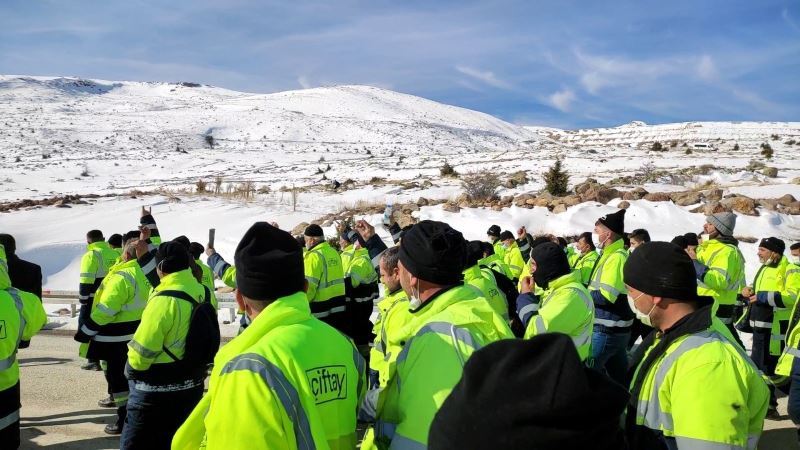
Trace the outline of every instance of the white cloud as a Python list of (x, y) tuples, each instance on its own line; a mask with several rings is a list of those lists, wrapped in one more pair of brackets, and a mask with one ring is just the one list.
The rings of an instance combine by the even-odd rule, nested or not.
[(797, 24), (792, 18), (789, 14), (789, 13), (788, 9), (784, 8), (782, 11), (781, 16), (784, 21), (792, 28), (796, 31), (800, 32), (800, 25)]
[(563, 112), (568, 112), (572, 103), (576, 98), (575, 94), (570, 88), (566, 88), (556, 92), (549, 96), (549, 100), (552, 105), (559, 110)]
[(512, 85), (504, 80), (498, 79), (494, 73), (490, 71), (483, 71), (465, 66), (456, 66), (456, 70), (463, 74), (480, 81), (491, 86), (502, 89), (512, 89)]
[(306, 76), (302, 75), (297, 78), (297, 83), (304, 89), (308, 89), (312, 87), (311, 83), (309, 81)]
[(717, 70), (714, 62), (709, 55), (703, 55), (700, 59), (698, 63), (696, 68), (698, 76), (703, 79), (709, 81), (713, 80), (717, 78)]

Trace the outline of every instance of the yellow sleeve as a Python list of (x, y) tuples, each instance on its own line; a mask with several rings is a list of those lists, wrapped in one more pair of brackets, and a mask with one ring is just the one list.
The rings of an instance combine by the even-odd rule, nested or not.
[(129, 363), (132, 368), (140, 371), (147, 370), (155, 359), (162, 351), (167, 334), (173, 324), (172, 314), (168, 314), (168, 305), (173, 301), (166, 297), (154, 296), (149, 299), (143, 313), (142, 318), (133, 338), (129, 343), (128, 358)]
[(23, 309), (22, 314), (26, 321), (22, 336), (22, 341), (30, 341), (34, 335), (38, 333), (47, 322), (47, 316), (42, 303), (35, 294), (22, 291), (18, 291), (23, 303)]
[(322, 277), (322, 269), (321, 256), (315, 252), (310, 252), (306, 256), (304, 260), (305, 275), (308, 282), (307, 297), (310, 301), (316, 297), (316, 293)]
[(91, 319), (99, 325), (105, 325), (111, 322), (114, 318), (121, 310), (122, 306), (130, 296), (128, 285), (120, 274), (114, 273), (104, 279), (95, 297), (93, 307), (91, 313)]

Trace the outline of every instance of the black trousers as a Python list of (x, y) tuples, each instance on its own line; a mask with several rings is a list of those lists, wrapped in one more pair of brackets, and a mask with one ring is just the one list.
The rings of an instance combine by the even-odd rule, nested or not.
[(137, 390), (133, 381), (129, 382), (130, 395), (127, 407), (127, 416), (120, 442), (120, 450), (170, 450), (172, 438), (200, 400), (203, 394), (204, 384), (188, 389), (171, 392), (148, 392)]
[[(778, 357), (770, 354), (770, 345), (771, 331), (759, 331), (756, 329), (753, 333), (753, 344), (751, 352), (751, 358), (761, 373), (767, 377), (774, 375), (774, 371), (777, 364)], [(771, 383), (767, 383), (770, 391), (770, 407), (777, 407), (777, 398), (775, 392), (775, 386)]]
[(18, 381), (17, 384), (0, 392), (0, 448), (17, 449), (20, 445), (20, 410), (21, 406), (20, 399), (20, 385)]
[(126, 416), (126, 407), (129, 395), (129, 390), (128, 381), (125, 376), (124, 371), (127, 360), (127, 353), (119, 353), (121, 354), (110, 355), (106, 360), (106, 368), (104, 373), (108, 386), (108, 393), (113, 399), (117, 407), (117, 425), (123, 426)]

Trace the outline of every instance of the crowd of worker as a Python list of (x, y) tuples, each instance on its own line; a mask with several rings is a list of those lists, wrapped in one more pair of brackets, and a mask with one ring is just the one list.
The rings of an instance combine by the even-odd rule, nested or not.
[[(766, 419), (776, 419), (778, 390), (788, 394), (789, 417), (800, 427), (800, 242), (789, 246), (776, 237), (764, 237), (758, 244), (759, 269), (752, 281), (745, 278), (745, 258), (734, 235), (737, 215), (727, 212), (709, 215), (701, 233), (680, 234), (669, 242), (653, 242), (644, 228), (625, 233), (625, 209), (598, 218), (593, 231), (575, 237), (531, 236), (523, 226), (514, 233), (491, 225), (485, 241), (468, 241), (450, 224), (427, 220), (405, 227), (384, 223), (393, 241), (391, 247), (363, 220), (337, 227), (337, 236), (327, 239), (320, 225), (308, 225), (301, 236), (293, 236), (272, 223), (258, 222), (247, 230), (230, 259), (184, 236), (163, 240), (151, 211), (143, 208), (138, 229), (105, 238), (100, 230), (89, 231), (79, 276), (80, 311), (76, 336), (87, 370), (103, 370), (109, 393), (99, 404), (117, 410), (116, 420), (105, 427), (106, 434), (120, 435), (120, 449), (493, 449), (501, 448), (684, 449), (756, 449)], [(0, 448), (19, 447), (20, 387), (17, 353), (47, 322), (41, 302), (41, 269), (16, 257), (13, 237), (0, 234)], [(241, 318), (239, 335), (220, 347), (215, 279), (233, 290)], [(739, 333), (752, 333), (749, 355)]]

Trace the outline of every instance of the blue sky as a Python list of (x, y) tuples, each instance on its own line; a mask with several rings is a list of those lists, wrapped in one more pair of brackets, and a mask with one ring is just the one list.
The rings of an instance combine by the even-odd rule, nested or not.
[(695, 120), (800, 120), (800, 4), (797, 0), (705, 1), (461, 1), (373, 0), (369, 1), (265, 0), (187, 1), (1, 0), (0, 5), (0, 74), (76, 76), (114, 80), (163, 81), (194, 81), (239, 90), (263, 93), (335, 84), (371, 84), (489, 113), (514, 123), (546, 125), (566, 128), (608, 126), (639, 120), (654, 123)]

